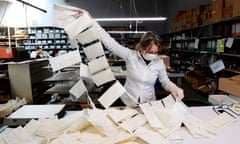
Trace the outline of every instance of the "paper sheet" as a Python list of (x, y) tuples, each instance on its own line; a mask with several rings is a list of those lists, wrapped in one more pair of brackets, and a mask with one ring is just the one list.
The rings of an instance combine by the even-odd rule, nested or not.
[(105, 56), (101, 56), (103, 57), (100, 57), (89, 62), (88, 65), (89, 69), (91, 74), (94, 74), (95, 73), (103, 70), (110, 67), (107, 60)]
[(110, 68), (108, 69), (107, 69), (103, 71), (97, 73), (93, 75), (92, 74), (92, 78), (96, 85), (99, 86), (108, 82), (115, 80), (114, 74), (112, 72)]
[(76, 51), (72, 51), (67, 53), (66, 54), (51, 58), (49, 60), (50, 66), (51, 64), (52, 71), (54, 71), (54, 72), (63, 68), (74, 65), (75, 64), (81, 62), (81, 58), (79, 50), (74, 50)]
[(97, 58), (97, 57), (105, 55), (104, 52), (104, 50), (101, 43), (99, 42), (97, 42), (87, 47), (83, 48), (83, 50), (89, 61), (90, 60)]
[(225, 66), (222, 60), (218, 60), (214, 62), (215, 63), (210, 64), (211, 71), (214, 73), (216, 73), (224, 69), (225, 67)]
[(91, 27), (90, 26), (87, 30), (77, 35), (76, 38), (81, 44), (86, 44), (98, 39), (98, 38), (93, 28)]
[(77, 99), (81, 97), (86, 91), (87, 93), (87, 87), (86, 89), (85, 85), (81, 79), (69, 90), (70, 94), (71, 94), (77, 98)]
[(228, 38), (226, 43), (226, 47), (231, 48), (232, 48), (232, 47), (234, 40), (233, 38)]
[(104, 93), (98, 100), (105, 108), (107, 108), (121, 96), (126, 92), (125, 88), (120, 84), (121, 83), (117, 81), (105, 92)]

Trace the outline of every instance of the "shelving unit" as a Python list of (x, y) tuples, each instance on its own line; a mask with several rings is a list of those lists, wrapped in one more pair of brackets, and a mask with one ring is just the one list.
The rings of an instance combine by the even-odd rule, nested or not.
[(53, 57), (58, 51), (62, 50), (67, 52), (76, 49), (71, 47), (69, 39), (67, 34), (64, 30), (63, 28), (60, 28), (52, 26), (43, 26), (41, 27), (0, 27), (0, 58), (15, 58), (17, 54), (18, 51), (26, 51), (30, 52), (34, 50), (38, 47), (42, 48), (43, 50), (48, 51)]
[(48, 60), (44, 59), (40, 59), (38, 60), (34, 60), (19, 62), (8, 64), (8, 71), (11, 89), (12, 98), (13, 97), (19, 97), (26, 98), (28, 104), (33, 104), (37, 103), (43, 99), (47, 100), (47, 97), (42, 98), (42, 93), (44, 93), (49, 87), (48, 83), (44, 82), (43, 80), (51, 76), (52, 76), (52, 72), (45, 68), (43, 68), (49, 65), (49, 64)]
[(18, 47), (21, 47), (25, 49), (25, 50), (32, 51), (39, 47), (46, 51), (47, 51), (51, 54), (53, 54), (60, 50), (64, 50), (67, 51), (72, 50), (72, 49), (69, 42), (67, 33), (63, 30), (65, 29), (49, 26), (45, 26), (43, 27), (36, 27), (22, 28), (18, 28), (18, 30), (25, 31), (26, 31), (27, 35), (29, 36), (22, 41), (18, 43)]
[[(240, 73), (240, 62), (239, 64), (240, 56), (240, 46), (239, 48), (240, 40), (240, 17), (234, 17), (232, 18), (228, 18), (218, 22), (204, 25), (190, 29), (167, 34), (163, 35), (163, 40), (165, 44), (171, 45), (170, 52), (171, 66), (176, 68), (179, 72), (180, 71), (187, 73), (194, 73), (195, 80), (192, 79), (188, 81), (192, 84), (196, 81), (194, 88), (197, 89), (202, 85), (209, 82), (213, 80), (217, 85), (218, 81), (218, 77), (226, 75), (236, 75)], [(225, 66), (225, 70), (216, 73), (211, 72), (209, 65), (221, 58)], [(225, 45), (230, 43), (230, 48)]]

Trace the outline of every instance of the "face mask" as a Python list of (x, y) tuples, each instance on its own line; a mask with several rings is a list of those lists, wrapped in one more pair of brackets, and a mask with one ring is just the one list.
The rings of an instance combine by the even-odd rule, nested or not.
[(156, 59), (157, 59), (158, 55), (157, 54), (153, 54), (145, 53), (147, 54), (142, 54), (142, 55), (144, 58), (145, 59), (150, 61)]

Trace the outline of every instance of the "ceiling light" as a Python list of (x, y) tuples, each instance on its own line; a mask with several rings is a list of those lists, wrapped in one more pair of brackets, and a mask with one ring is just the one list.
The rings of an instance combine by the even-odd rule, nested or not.
[(168, 19), (165, 17), (133, 17), (131, 18), (97, 18), (94, 20), (99, 21), (164, 21)]

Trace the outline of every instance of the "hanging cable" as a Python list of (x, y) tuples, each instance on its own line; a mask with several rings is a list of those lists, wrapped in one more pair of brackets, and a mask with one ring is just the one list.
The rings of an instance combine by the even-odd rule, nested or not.
[(123, 0), (120, 1), (120, 7), (123, 18), (125, 16), (124, 11), (123, 4)]
[(15, 0), (29, 6), (39, 10), (43, 12), (47, 13), (47, 11), (38, 7), (31, 4), (22, 0)]
[(107, 8), (104, 15), (106, 17), (109, 10), (111, 4), (111, 0), (109, 0), (108, 3)]
[(155, 16), (159, 15), (158, 14), (158, 7), (157, 0), (155, 0)]
[(133, 4), (133, 8), (135, 16), (138, 17), (138, 15), (136, 7), (135, 0), (132, 0)]

